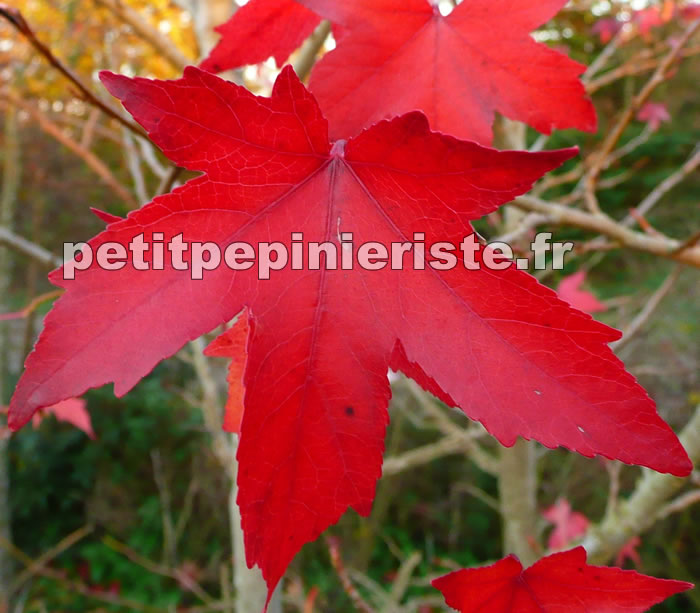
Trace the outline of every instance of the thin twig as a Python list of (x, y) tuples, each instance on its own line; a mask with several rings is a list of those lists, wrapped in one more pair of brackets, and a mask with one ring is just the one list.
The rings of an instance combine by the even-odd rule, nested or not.
[[(412, 380), (405, 380), (408, 388), (423, 410), (428, 415), (434, 420), (437, 427), (444, 435), (462, 437), (466, 451), (477, 466), (486, 473), (495, 474), (498, 470), (498, 460), (479, 445), (476, 441), (478, 437), (453, 422), (425, 391)], [(480, 427), (476, 425), (477, 432), (481, 431)]]
[(626, 228), (608, 216), (602, 213), (594, 214), (570, 208), (532, 196), (526, 195), (515, 199), (513, 204), (525, 210), (540, 213), (549, 217), (553, 223), (572, 226), (600, 234), (614, 240), (622, 246), (656, 255), (700, 268), (700, 248), (692, 247), (679, 251), (683, 243), (677, 240), (663, 236), (653, 237)]
[(344, 590), (351, 600), (356, 608), (363, 613), (374, 613), (369, 604), (364, 600), (362, 596), (354, 585), (346, 570), (341, 557), (339, 540), (335, 537), (327, 535), (326, 541), (332, 565), (341, 582)]
[(393, 581), (389, 597), (388, 610), (397, 609), (399, 605), (410, 585), (411, 577), (422, 560), (422, 556), (420, 552), (414, 551), (400, 566)]
[[(589, 563), (594, 564), (607, 563), (631, 537), (641, 534), (653, 526), (658, 518), (657, 514), (669, 498), (682, 488), (687, 480), (645, 469), (631, 496), (620, 504), (616, 513), (607, 517), (599, 524), (590, 527), (582, 544), (587, 550)], [(678, 438), (693, 462), (700, 462), (700, 404)]]
[(44, 266), (53, 268), (60, 267), (63, 263), (61, 259), (42, 247), (18, 235), (6, 228), (0, 226), (0, 244), (7, 246), (31, 258)]
[(135, 198), (116, 178), (108, 167), (92, 152), (70, 137), (47, 117), (32, 105), (26, 102), (12, 92), (2, 91), (0, 96), (12, 104), (28, 113), (39, 125), (41, 129), (79, 157), (124, 201), (133, 207), (138, 206)]
[[(700, 144), (698, 144), (689, 158), (681, 167), (662, 182), (635, 208), (636, 213), (642, 216), (646, 216), (649, 212), (663, 197), (667, 193), (681, 182), (700, 166)], [(622, 220), (621, 224), (625, 226), (631, 226), (635, 220), (633, 216), (629, 215)]]
[(138, 36), (149, 44), (176, 69), (181, 72), (187, 65), (192, 63), (169, 38), (153, 27), (134, 9), (121, 0), (94, 0), (97, 4), (103, 6), (113, 13), (118, 19), (131, 27)]
[[(71, 533), (35, 560), (27, 559), (26, 567), (14, 580), (9, 591), (15, 592), (29, 579), (33, 576), (39, 573), (58, 556), (93, 532), (94, 527), (90, 525), (86, 525)], [(12, 547), (2, 539), (0, 545), (9, 550)]]
[(19, 319), (23, 319), (34, 313), (41, 304), (58, 297), (63, 294), (64, 290), (60, 289), (45, 293), (35, 297), (24, 307), (18, 311), (10, 313), (4, 313), (0, 314), (0, 321)]
[(620, 29), (605, 47), (597, 57), (589, 66), (581, 78), (582, 82), (587, 85), (595, 75), (603, 69), (607, 64), (609, 60), (614, 54), (618, 48), (624, 36), (623, 29)]
[(160, 502), (163, 530), (163, 560), (170, 566), (174, 565), (176, 560), (176, 545), (174, 535), (174, 523), (172, 518), (170, 489), (166, 478), (161, 455), (159, 449), (153, 449), (150, 454), (152, 462), (154, 481), (158, 491)]
[[(602, 88), (628, 76), (634, 76), (649, 72), (658, 67), (663, 58), (656, 58), (643, 60), (638, 57), (633, 57), (623, 65), (609, 71), (586, 84), (586, 91), (590, 96)], [(700, 46), (686, 47), (680, 54), (681, 58), (685, 59), (700, 54)]]
[(595, 197), (595, 190), (599, 175), (605, 166), (606, 160), (619, 141), (627, 126), (658, 86), (665, 81), (672, 65), (678, 58), (687, 42), (700, 27), (700, 19), (695, 19), (686, 29), (679, 39), (660, 63), (652, 76), (627, 107), (613, 128), (608, 134), (599, 150), (595, 154), (592, 164), (588, 171), (584, 183), (586, 204), (593, 213), (598, 211), (597, 201)]
[(19, 10), (0, 3), (0, 16), (5, 18), (9, 23), (13, 25), (48, 62), (70, 81), (78, 90), (82, 98), (87, 102), (98, 108), (140, 137), (146, 138), (140, 126), (126, 119), (117, 111), (105, 103), (92, 92), (71, 69), (66, 66), (54, 56), (50, 49), (39, 40), (24, 18)]
[(465, 436), (461, 434), (445, 436), (436, 442), (424, 445), (398, 455), (386, 458), (383, 463), (382, 472), (382, 476), (392, 476), (400, 473), (429, 463), (447, 455), (463, 453), (469, 449), (469, 444), (465, 442)]
[(331, 23), (327, 20), (323, 20), (302, 46), (294, 62), (293, 67), (300, 80), (305, 80), (314, 64), (317, 56), (324, 43), (331, 31)]
[(622, 338), (610, 344), (611, 348), (617, 351), (628, 344), (645, 325), (653, 315), (665, 296), (670, 292), (679, 277), (683, 267), (678, 264), (674, 269), (667, 277), (660, 287), (656, 290), (636, 317), (624, 328)]
[(215, 599), (211, 596), (191, 577), (184, 577), (182, 573), (177, 570), (161, 564), (156, 563), (140, 554), (125, 544), (110, 536), (103, 537), (103, 542), (106, 546), (122, 555), (135, 564), (154, 574), (173, 579), (179, 583), (184, 584), (196, 596), (205, 603), (210, 604), (214, 603)]
[(180, 175), (184, 170), (183, 168), (177, 166), (173, 166), (169, 171), (162, 179), (156, 190), (155, 196), (166, 194), (172, 190), (177, 180)]

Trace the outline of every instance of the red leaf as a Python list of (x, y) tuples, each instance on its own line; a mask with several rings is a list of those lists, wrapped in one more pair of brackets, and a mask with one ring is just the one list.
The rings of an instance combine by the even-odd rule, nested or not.
[(673, 17), (675, 10), (675, 5), (673, 0), (664, 0), (663, 6), (653, 6), (636, 11), (634, 11), (632, 21), (637, 23), (639, 32), (645, 37), (648, 37), (652, 29), (663, 25), (669, 22)]
[(586, 553), (582, 546), (569, 551), (553, 554), (544, 558), (525, 570), (515, 556), (509, 556), (490, 566), (456, 571), (433, 581), (432, 585), (443, 593), (447, 604), (463, 613), (487, 612), (492, 613), (632, 613), (641, 612), (675, 594), (693, 588), (692, 584), (679, 581), (659, 579), (612, 567), (590, 566), (586, 564)]
[(69, 398), (54, 405), (43, 409), (43, 411), (34, 413), (32, 420), (33, 427), (37, 427), (46, 415), (53, 415), (59, 421), (63, 421), (71, 424), (84, 432), (92, 439), (96, 439), (91, 422), (91, 418), (86, 408), (86, 401), (80, 398)]
[(520, 120), (547, 134), (556, 128), (576, 128), (587, 131), (596, 130), (595, 111), (578, 78), (585, 67), (533, 40), (528, 33), (547, 21), (565, 4), (566, 0), (471, 0), (461, 3), (445, 18), (426, 0), (298, 0), (303, 4), (346, 29), (336, 49), (325, 55), (312, 71), (310, 85), (330, 122), (332, 138), (346, 138), (377, 121), (417, 109), (426, 114), (434, 130), (486, 144), (492, 141), (492, 125), (496, 110), (512, 119)]
[(569, 503), (566, 499), (559, 498), (554, 505), (542, 512), (542, 516), (549, 522), (554, 524), (555, 528), (550, 535), (548, 541), (548, 548), (554, 550), (559, 550), (563, 549), (585, 534), (588, 528), (590, 522), (584, 515), (578, 512), (573, 512)]
[(599, 36), (601, 43), (606, 44), (623, 28), (624, 24), (623, 22), (614, 17), (609, 17), (597, 20), (592, 29), (592, 33), (600, 35)]
[(700, 3), (695, 3), (691, 2), (681, 8), (680, 12), (681, 18), (687, 21), (692, 21), (700, 16)]
[(636, 567), (641, 567), (641, 559), (637, 549), (641, 544), (641, 538), (638, 536), (632, 536), (623, 546), (617, 554), (615, 560), (616, 566), (622, 566), (627, 559), (631, 560)]
[(247, 355), (246, 345), (249, 334), (249, 325), (247, 313), (244, 311), (232, 327), (214, 340), (205, 350), (205, 355), (213, 357), (224, 357), (231, 358), (227, 379), (229, 390), (225, 411), (223, 429), (233, 433), (239, 433), (244, 407), (243, 403), (245, 388), (243, 382), (244, 371)]
[(573, 307), (588, 313), (593, 313), (606, 311), (607, 307), (603, 304), (591, 293), (585, 290), (580, 289), (585, 280), (585, 271), (579, 271), (562, 279), (558, 287), (557, 292), (560, 298), (568, 303)]
[(92, 213), (102, 221), (107, 224), (117, 222), (122, 220), (123, 218), (105, 211), (103, 211), (92, 206), (90, 209)]
[(301, 44), (320, 22), (320, 18), (311, 11), (293, 0), (251, 0), (247, 4), (239, 8), (227, 22), (214, 29), (221, 34), (221, 39), (201, 65), (202, 69), (213, 72), (219, 72), (245, 65), (263, 62), (271, 56), (275, 58), (277, 65), (281, 66), (293, 51), (298, 48)]
[(640, 121), (644, 121), (648, 123), (652, 130), (657, 131), (662, 122), (670, 121), (671, 117), (665, 104), (661, 103), (655, 103), (647, 102), (639, 111), (637, 117)]
[[(182, 269), (137, 271), (132, 260), (119, 271), (104, 271), (94, 265), (67, 282), (57, 270), (50, 279), (67, 290), (46, 318), (44, 329), (11, 401), (10, 426), (19, 429), (37, 409), (111, 381), (117, 395), (123, 395), (157, 364), (189, 341), (228, 321), (246, 307), (250, 322), (245, 373), (245, 403), (239, 448), (239, 498), (249, 564), (259, 564), (271, 589), (301, 546), (318, 535), (350, 506), (363, 514), (369, 513), (381, 467), (389, 395), (387, 369), (394, 364), (483, 424), (504, 444), (512, 445), (519, 434), (553, 447), (561, 444), (588, 456), (597, 454), (685, 476), (692, 467), (676, 436), (656, 413), (652, 402), (606, 345), (620, 334), (570, 307), (530, 276), (519, 270), (413, 269), (409, 253), (403, 270), (295, 270), (289, 265), (260, 282), (254, 268), (235, 272), (221, 265), (196, 282)], [(500, 152), (430, 131), (425, 116), (416, 112), (376, 125), (351, 140), (328, 144), (327, 125), (316, 103), (289, 67), (282, 71), (269, 100), (191, 66), (178, 81), (157, 81), (102, 73), (103, 81), (176, 164), (204, 174), (114, 223), (90, 242), (94, 251), (107, 241), (127, 245), (140, 234), (149, 242), (157, 231), (166, 243), (179, 234), (185, 243), (282, 242), (291, 250), (291, 232), (304, 232), (304, 241), (331, 242), (342, 252), (338, 235), (353, 231), (355, 244), (404, 242), (416, 232), (424, 232), (428, 240), (458, 243), (473, 232), (470, 223), (527, 190), (544, 173), (574, 155), (575, 151)], [(475, 256), (479, 264), (487, 251), (480, 247)]]

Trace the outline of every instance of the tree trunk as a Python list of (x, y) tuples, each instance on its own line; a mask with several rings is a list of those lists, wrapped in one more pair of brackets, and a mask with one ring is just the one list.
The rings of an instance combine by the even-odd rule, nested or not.
[[(236, 485), (237, 467), (235, 452), (237, 445), (237, 437), (233, 436), (231, 443), (232, 452), (231, 481), (231, 489), (229, 495), (229, 515), (233, 553), (233, 580), (235, 591), (235, 613), (260, 613), (264, 605), (267, 594), (267, 587), (259, 568), (248, 569), (246, 562), (243, 534), (241, 526), (240, 509), (236, 503), (237, 489)], [(217, 42), (218, 36), (212, 29), (230, 18), (237, 6), (232, 0), (178, 0), (178, 4), (191, 13), (199, 48), (200, 57), (205, 57)], [(268, 607), (268, 613), (282, 613), (281, 602), (277, 590)]]
[[(244, 537), (241, 525), (240, 509), (236, 503), (237, 490), (236, 481), (238, 467), (235, 458), (235, 450), (237, 446), (237, 435), (232, 435), (232, 446), (234, 450), (234, 455), (232, 471), (232, 484), (230, 494), (229, 505), (233, 558), (235, 597), (235, 613), (259, 613), (263, 608), (267, 593), (267, 588), (260, 570), (256, 567), (249, 569), (246, 564)], [(268, 613), (282, 613), (281, 601), (278, 587), (268, 607)]]
[[(534, 442), (519, 439), (512, 448), (501, 448), (498, 479), (502, 519), (502, 537), (504, 553), (517, 555), (521, 562), (526, 566), (534, 562), (537, 557), (534, 546), (536, 535), (537, 511), (537, 497), (536, 450)], [(526, 128), (524, 124), (499, 117), (494, 128), (494, 143), (499, 149), (522, 150), (526, 148)], [(514, 231), (522, 220), (524, 213), (512, 206), (506, 206), (504, 210), (504, 232), (509, 233)]]

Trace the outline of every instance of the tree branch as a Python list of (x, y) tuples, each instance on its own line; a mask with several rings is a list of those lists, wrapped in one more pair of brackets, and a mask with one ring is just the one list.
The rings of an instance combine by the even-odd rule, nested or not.
[(700, 248), (695, 247), (679, 250), (683, 245), (680, 241), (662, 236), (650, 236), (626, 228), (602, 212), (590, 213), (570, 208), (529, 195), (525, 195), (516, 199), (513, 204), (524, 210), (543, 214), (549, 217), (553, 223), (573, 226), (600, 234), (614, 240), (622, 246), (656, 255), (700, 268)]
[(192, 63), (169, 38), (153, 27), (134, 9), (121, 0), (95, 0), (96, 4), (103, 6), (111, 12), (120, 20), (131, 27), (141, 38), (149, 44), (178, 71), (182, 72), (186, 66)]
[[(657, 473), (648, 469), (643, 469), (643, 475), (639, 480), (632, 495), (618, 506), (617, 511), (604, 519), (601, 524), (590, 528), (582, 544), (588, 552), (588, 563), (593, 564), (603, 564), (608, 562), (630, 538), (641, 534), (650, 528), (660, 517), (659, 513), (666, 501), (686, 484), (688, 479), (682, 479), (666, 474)], [(700, 462), (700, 404), (690, 421), (683, 430), (679, 437), (691, 460), (695, 463)]]
[(93, 153), (71, 138), (55, 124), (33, 106), (22, 100), (10, 91), (0, 92), (0, 96), (12, 104), (28, 113), (39, 125), (41, 129), (78, 156), (123, 200), (133, 208), (139, 206), (134, 197), (114, 176), (108, 167)]
[(54, 56), (50, 49), (38, 39), (24, 18), (19, 10), (0, 3), (0, 17), (4, 17), (18, 32), (22, 34), (39, 53), (77, 88), (83, 99), (101, 110), (127, 128), (142, 138), (146, 137), (140, 126), (126, 119), (117, 111), (105, 103), (92, 92), (75, 73)]
[(300, 80), (305, 80), (314, 64), (318, 53), (331, 31), (331, 23), (327, 20), (323, 20), (302, 46), (294, 63), (293, 67)]
[(61, 259), (55, 256), (50, 252), (42, 247), (27, 240), (11, 231), (6, 228), (0, 227), (0, 243), (17, 251), (31, 258), (47, 267), (55, 268), (60, 267), (63, 263)]

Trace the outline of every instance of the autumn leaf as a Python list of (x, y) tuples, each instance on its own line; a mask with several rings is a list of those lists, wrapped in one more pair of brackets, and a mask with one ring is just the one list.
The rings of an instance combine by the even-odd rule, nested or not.
[(615, 559), (615, 565), (620, 567), (624, 565), (625, 561), (628, 559), (637, 567), (641, 567), (641, 558), (637, 549), (641, 544), (641, 539), (637, 534), (628, 540), (617, 553)]
[(612, 40), (612, 38), (620, 32), (624, 26), (624, 22), (621, 21), (614, 17), (609, 17), (607, 18), (602, 18), (597, 20), (591, 30), (592, 34), (598, 34), (601, 43), (606, 44)]
[(578, 77), (586, 68), (562, 54), (534, 41), (529, 33), (555, 15), (567, 0), (472, 0), (460, 4), (447, 16), (442, 16), (437, 7), (426, 0), (298, 0), (302, 4), (344, 28), (336, 49), (325, 55), (312, 71), (310, 86), (330, 123), (332, 138), (345, 138), (380, 120), (418, 109), (424, 112), (434, 130), (486, 144), (492, 141), (492, 125), (496, 111), (512, 119), (525, 122), (541, 132), (549, 134), (553, 129), (576, 128), (587, 131), (596, 130), (595, 111)]
[(675, 4), (673, 0), (664, 0), (663, 6), (653, 6), (634, 11), (632, 17), (631, 21), (637, 24), (638, 30), (643, 37), (648, 38), (652, 29), (662, 26), (669, 22), (673, 18), (675, 11)]
[(542, 516), (549, 522), (555, 526), (548, 539), (548, 548), (552, 550), (559, 550), (563, 549), (585, 534), (590, 523), (586, 516), (578, 512), (572, 511), (570, 503), (565, 499), (559, 498), (556, 503), (542, 512)]
[(213, 72), (219, 72), (248, 64), (260, 63), (273, 56), (278, 66), (282, 65), (292, 52), (299, 47), (304, 40), (320, 22), (320, 18), (313, 12), (293, 0), (251, 0), (247, 4), (238, 8), (230, 20), (214, 29), (221, 35), (221, 39), (201, 65), (202, 69)]
[(223, 429), (228, 432), (239, 433), (244, 407), (244, 388), (243, 381), (247, 352), (246, 345), (249, 334), (249, 324), (247, 314), (244, 310), (232, 327), (215, 339), (205, 350), (205, 355), (212, 357), (221, 357), (230, 358), (227, 380), (229, 389), (224, 416)]
[[(60, 269), (49, 278), (67, 290), (52, 309), (10, 404), (10, 427), (20, 428), (36, 410), (111, 381), (122, 396), (164, 358), (247, 309), (249, 324), (244, 382), (245, 402), (238, 452), (238, 493), (249, 565), (259, 564), (272, 591), (295, 553), (351, 508), (368, 515), (381, 469), (389, 397), (388, 368), (399, 369), (445, 401), (459, 406), (507, 446), (520, 435), (553, 447), (563, 445), (587, 456), (600, 455), (685, 476), (692, 466), (674, 433), (659, 417), (651, 400), (606, 345), (621, 335), (568, 306), (530, 276), (512, 267), (494, 271), (482, 264), (493, 252), (476, 244), (474, 271), (458, 265), (447, 271), (411, 265), (422, 258), (406, 253), (400, 270), (280, 268), (262, 282), (254, 268), (233, 271), (227, 266), (212, 267), (200, 280), (170, 264), (163, 269), (138, 270), (131, 256), (121, 269), (109, 271), (93, 265), (66, 281)], [(269, 98), (256, 97), (243, 88), (191, 66), (178, 81), (159, 81), (102, 73), (101, 79), (175, 164), (204, 174), (110, 225), (89, 243), (94, 252), (107, 243), (129, 244), (140, 235), (147, 243), (206, 242), (223, 247), (244, 241), (252, 245), (277, 241), (292, 251), (292, 233), (303, 233), (303, 242), (330, 243), (343, 253), (354, 247), (340, 239), (350, 232), (355, 245), (404, 243), (420, 231), (428, 242), (459, 242), (474, 235), (470, 223), (527, 190), (543, 174), (574, 155), (575, 151), (501, 152), (430, 131), (425, 115), (415, 112), (375, 125), (348, 141), (328, 142), (328, 125), (317, 104), (289, 67), (282, 71)]]
[(463, 613), (591, 613), (640, 613), (674, 594), (690, 589), (693, 585), (685, 582), (653, 578), (636, 572), (610, 567), (591, 566), (586, 564), (586, 552), (582, 546), (569, 551), (553, 554), (540, 560), (525, 570), (516, 557), (511, 555), (487, 567), (460, 570), (434, 580), (431, 584), (442, 592), (448, 605)]
[(32, 418), (32, 424), (36, 429), (46, 416), (52, 415), (59, 421), (66, 422), (81, 430), (92, 439), (96, 439), (94, 431), (92, 427), (91, 418), (86, 408), (87, 404), (84, 399), (78, 398), (69, 398), (35, 413)]
[(581, 288), (585, 280), (586, 275), (585, 271), (579, 271), (563, 278), (557, 289), (558, 296), (575, 308), (591, 314), (594, 313), (606, 311), (607, 307), (603, 304), (590, 292)]
[(656, 103), (648, 102), (640, 109), (637, 115), (637, 119), (641, 121), (647, 122), (652, 131), (657, 131), (661, 124), (661, 123), (670, 121), (671, 117), (668, 111), (667, 106), (663, 103)]

